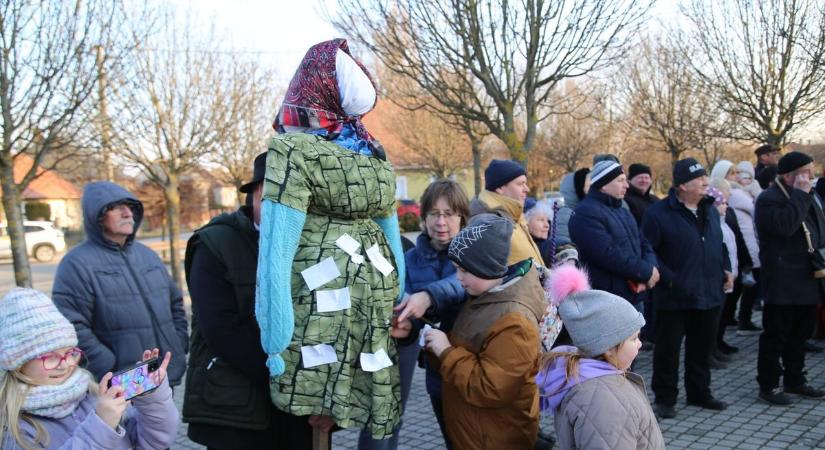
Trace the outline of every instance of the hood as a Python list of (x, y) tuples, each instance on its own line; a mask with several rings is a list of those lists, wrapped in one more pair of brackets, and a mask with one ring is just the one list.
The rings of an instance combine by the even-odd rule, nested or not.
[(575, 184), (574, 173), (567, 173), (563, 178), (560, 185), (560, 192), (563, 197), (565, 201), (565, 206), (566, 206), (572, 209), (576, 207), (579, 202), (579, 199), (575, 188)]
[[(579, 360), (578, 377), (567, 379), (566, 369), (567, 357), (558, 357), (549, 365), (542, 368), (536, 376), (536, 381), (541, 393), (540, 403), (542, 411), (556, 411), (559, 406), (571, 388), (588, 380), (603, 376), (621, 374), (622, 372), (609, 363), (595, 359), (583, 358)], [(578, 348), (571, 346), (560, 346), (553, 349), (553, 352), (568, 353), (578, 353)]]
[(137, 198), (124, 188), (116, 184), (104, 181), (91, 183), (85, 186), (82, 197), (81, 204), (83, 213), (86, 238), (102, 246), (118, 250), (118, 245), (103, 236), (103, 231), (99, 218), (104, 208), (113, 203), (125, 201), (132, 203), (132, 209), (134, 216), (135, 224), (134, 228), (135, 232), (127, 238), (126, 246), (129, 246), (134, 239), (136, 232), (140, 226), (143, 215), (143, 205)]
[(719, 160), (714, 166), (710, 174), (709, 178), (714, 179), (725, 179), (728, 172), (733, 166), (733, 162), (726, 160)]

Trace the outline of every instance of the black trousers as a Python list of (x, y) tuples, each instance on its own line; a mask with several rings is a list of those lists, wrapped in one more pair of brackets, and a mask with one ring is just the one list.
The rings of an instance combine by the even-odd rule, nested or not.
[(444, 416), (442, 401), (441, 397), (431, 396), (430, 395), (430, 399), (433, 410), (443, 438), (445, 443), (445, 447), (449, 450), (452, 448), (451, 442), (447, 434), (445, 421)]
[(757, 367), (757, 380), (762, 390), (769, 390), (779, 386), (779, 379), (783, 376), (783, 386), (788, 387), (797, 387), (806, 383), (804, 372), (805, 353), (803, 347), (804, 342), (812, 336), (816, 321), (816, 305), (780, 305), (764, 304), (762, 319), (764, 331), (760, 334)]
[(313, 442), (312, 437), (313, 430), (308, 421), (309, 416), (295, 416), (281, 411), (273, 406), (272, 411), (272, 419), (270, 427), (266, 430), (256, 431), (210, 425), (196, 424), (190, 424), (188, 428), (188, 437), (193, 441), (207, 446), (208, 450), (221, 450), (225, 449), (244, 450), (270, 449), (275, 450), (297, 450), (312, 449)]
[(684, 338), (685, 350), (685, 389), (688, 400), (700, 402), (711, 398), (709, 357), (715, 345), (721, 306), (705, 310), (665, 310), (661, 309), (657, 310), (656, 342), (653, 358), (653, 373), (651, 386), (654, 393), (656, 402), (668, 405), (675, 405), (678, 394), (679, 362), (682, 342)]
[(756, 299), (762, 297), (762, 285), (760, 281), (760, 269), (755, 267), (752, 271), (753, 275), (757, 282), (757, 284), (751, 287), (745, 288), (743, 289), (738, 316), (739, 324), (751, 322), (752, 317), (753, 307)]
[(743, 287), (739, 278), (737, 278), (734, 283), (733, 292), (726, 294), (725, 300), (720, 313), (720, 318), (717, 333), (717, 344), (721, 344), (724, 340), (724, 335), (727, 323), (731, 322), (735, 318), (736, 307), (743, 290)]

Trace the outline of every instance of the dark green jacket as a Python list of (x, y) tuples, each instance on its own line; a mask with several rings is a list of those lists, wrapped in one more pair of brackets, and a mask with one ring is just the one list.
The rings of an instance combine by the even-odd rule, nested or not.
[(193, 424), (213, 425), (252, 430), (266, 429), (270, 424), (272, 406), (268, 390), (268, 374), (265, 364), (266, 356), (261, 348), (260, 333), (254, 314), (256, 273), (258, 252), (258, 233), (249, 217), (250, 211), (246, 206), (235, 212), (215, 217), (205, 226), (195, 232), (188, 242), (185, 259), (186, 278), (192, 300), (192, 322), (191, 347), (183, 410), (183, 421)]

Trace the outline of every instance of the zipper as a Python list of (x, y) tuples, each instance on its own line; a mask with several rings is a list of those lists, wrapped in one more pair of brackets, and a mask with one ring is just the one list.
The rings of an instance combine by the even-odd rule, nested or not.
[[(160, 354), (165, 354), (166, 351), (170, 351), (173, 349), (163, 349), (162, 346), (158, 328), (159, 322), (150, 304), (147, 300), (146, 296), (141, 284), (140, 280), (136, 275), (129, 261), (123, 248), (120, 248), (119, 251), (123, 259), (128, 270), (136, 284), (142, 301), (150, 316), (151, 324), (154, 336), (155, 336), (157, 348), (160, 350)], [(173, 340), (168, 342), (172, 345)]]

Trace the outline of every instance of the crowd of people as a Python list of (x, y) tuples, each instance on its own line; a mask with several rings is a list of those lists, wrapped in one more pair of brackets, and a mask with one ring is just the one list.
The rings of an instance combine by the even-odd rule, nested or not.
[[(395, 208), (395, 177), (382, 147), (359, 119), (376, 105), (377, 92), (369, 73), (340, 39), (314, 45), (300, 64), (273, 125), (278, 133), (252, 162), (253, 178), (240, 188), (247, 200), (236, 212), (221, 214), (193, 233), (187, 244), (184, 266), (193, 312), (187, 323), (181, 293), (158, 256), (134, 238), (143, 217), (143, 204), (114, 182), (96, 182), (85, 186), (82, 202), (86, 240), (66, 254), (58, 268), (51, 297), (31, 289), (15, 288), (0, 300), (0, 437), (1, 448), (168, 448), (174, 441), (181, 416), (191, 440), (212, 449), (307, 449), (330, 443), (331, 431), (358, 427), (360, 449), (397, 449), (416, 365), (426, 369), (426, 390), (447, 449), (532, 449), (540, 446), (539, 415), (552, 414), (560, 448), (665, 448), (658, 421), (676, 417), (681, 350), (684, 343), (684, 387), (688, 404), (718, 411), (728, 406), (711, 392), (712, 369), (724, 366), (738, 349), (723, 340), (725, 328), (735, 325), (741, 333), (760, 332), (756, 396), (773, 405), (791, 405), (794, 395), (825, 398), (804, 376), (806, 340), (814, 334), (825, 274), (825, 215), (820, 185), (813, 187), (813, 158), (766, 144), (755, 150), (759, 163), (718, 161), (710, 172), (692, 157), (675, 162), (666, 197), (651, 194), (655, 174), (641, 162), (624, 166), (613, 154), (596, 155), (591, 166), (563, 176), (563, 205), (529, 198), (527, 171), (516, 161), (493, 159), (485, 169), (484, 190), (472, 200), (457, 181), (432, 181), (421, 197), (421, 232), (414, 243), (401, 238)], [(157, 389), (127, 401), (123, 387), (108, 382), (138, 361), (156, 361), (150, 376)], [(641, 349), (653, 349), (652, 405), (633, 362)], [(172, 389), (185, 382), (182, 415), (172, 402)], [(751, 321), (756, 307), (762, 307), (762, 329)]]

